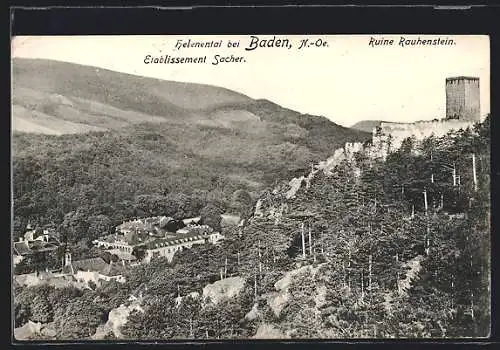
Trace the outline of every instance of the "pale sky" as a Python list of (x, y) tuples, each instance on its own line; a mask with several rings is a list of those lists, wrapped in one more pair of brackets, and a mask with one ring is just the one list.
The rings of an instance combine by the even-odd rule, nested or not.
[[(250, 51), (245, 50), (251, 40), (250, 35), (240, 36), (94, 36), (16, 37), (12, 43), (12, 57), (19, 57), (51, 59), (88, 65), (138, 75), (168, 80), (202, 83), (224, 87), (240, 92), (252, 98), (264, 98), (299, 112), (324, 116), (341, 125), (349, 126), (360, 120), (373, 119), (406, 122), (445, 117), (445, 78), (455, 76), (476, 76), (480, 78), (481, 92), (481, 114), (486, 115), (490, 110), (490, 53), (488, 36), (421, 35), (420, 39), (453, 39), (456, 45), (438, 46), (402, 47), (398, 45), (400, 38), (416, 39), (420, 36), (406, 35), (373, 35), (374, 39), (395, 39), (392, 46), (369, 46), (371, 35), (313, 35), (275, 36), (281, 38), (289, 38), (293, 48), (260, 48)], [(189, 57), (207, 56), (206, 64), (144, 64), (144, 57), (149, 54), (155, 56)], [(190, 37), (192, 41), (223, 40), (223, 48), (191, 48), (174, 50), (178, 38), (187, 41)], [(211, 65), (215, 54), (244, 56), (246, 61), (241, 63), (223, 63)], [(328, 47), (310, 47), (298, 50), (300, 40), (306, 38), (315, 41), (318, 37), (328, 41)], [(240, 41), (239, 48), (227, 48), (227, 40)], [(271, 39), (273, 35), (259, 35), (259, 39)]]

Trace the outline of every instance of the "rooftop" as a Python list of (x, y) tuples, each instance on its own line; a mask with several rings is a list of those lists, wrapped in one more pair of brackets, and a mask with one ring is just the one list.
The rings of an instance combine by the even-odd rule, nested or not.
[(116, 227), (117, 230), (130, 230), (145, 231), (152, 230), (156, 226), (163, 225), (173, 220), (171, 217), (163, 216), (159, 216), (155, 217), (140, 218), (124, 222)]
[[(93, 241), (95, 243), (99, 242), (104, 242), (121, 244), (131, 246), (142, 246), (159, 241), (163, 243), (166, 241), (175, 241), (181, 239), (192, 237), (200, 235), (212, 233), (213, 229), (207, 225), (188, 224), (183, 230), (179, 230), (175, 233), (170, 233), (166, 231), (161, 233), (154, 234), (150, 234), (141, 237), (137, 237), (137, 241), (128, 243), (124, 235), (120, 234), (113, 234), (105, 236)], [(171, 243), (168, 245), (177, 244), (179, 243)]]
[(83, 271), (92, 271), (103, 272), (107, 269), (108, 265), (102, 258), (98, 257), (99, 258), (93, 258), (75, 261), (74, 260), (71, 264), (75, 273), (80, 270)]
[(28, 245), (27, 241), (23, 241), (21, 242), (15, 242), (14, 245), (14, 249), (16, 253), (20, 255), (24, 255), (31, 254), (32, 252)]
[(109, 252), (111, 254), (118, 256), (118, 258), (122, 260), (131, 261), (136, 260), (136, 257), (131, 254), (124, 252), (119, 249), (111, 249), (106, 251)]
[(175, 245), (197, 240), (205, 239), (207, 235), (203, 235), (195, 232), (177, 236), (178, 237), (170, 238), (156, 239), (148, 242), (143, 245), (148, 249), (153, 249), (162, 247)]
[(119, 235), (112, 234), (105, 236), (101, 237), (94, 241), (99, 241), (104, 242), (122, 244), (126, 245), (130, 244), (128, 243), (123, 235)]
[[(103, 275), (108, 276), (115, 276), (119, 275), (123, 272), (124, 268), (121, 263), (114, 263), (108, 264), (100, 257), (96, 258), (93, 258), (75, 261), (72, 262), (71, 265), (75, 274), (78, 271), (90, 271), (97, 272)], [(72, 273), (67, 265), (62, 271), (66, 273)]]
[(54, 242), (34, 241), (27, 241), (26, 240), (19, 242), (14, 242), (14, 251), (19, 255), (28, 255), (37, 252), (51, 251), (58, 248), (58, 243)]
[(112, 263), (107, 265), (109, 266), (101, 273), (104, 275), (109, 277), (118, 276), (124, 273), (126, 269), (126, 268), (123, 264), (119, 263)]

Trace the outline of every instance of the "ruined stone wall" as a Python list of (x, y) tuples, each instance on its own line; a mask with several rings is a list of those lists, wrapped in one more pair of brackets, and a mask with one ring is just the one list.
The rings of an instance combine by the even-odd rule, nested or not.
[(374, 130), (373, 140), (373, 145), (380, 148), (384, 145), (391, 150), (395, 150), (401, 146), (402, 141), (406, 138), (414, 136), (417, 141), (420, 141), (434, 134), (434, 136), (439, 137), (443, 136), (451, 130), (457, 130), (461, 128), (465, 129), (465, 128), (473, 126), (474, 122), (466, 120), (435, 120), (431, 121), (423, 121), (412, 123), (400, 123), (382, 122), (380, 126), (380, 132), (378, 133)]

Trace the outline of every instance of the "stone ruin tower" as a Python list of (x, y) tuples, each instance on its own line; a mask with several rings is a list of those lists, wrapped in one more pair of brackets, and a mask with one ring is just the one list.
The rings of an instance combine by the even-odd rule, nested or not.
[(475, 122), (480, 120), (480, 86), (478, 77), (470, 77), (461, 76), (457, 77), (451, 77), (446, 79), (446, 119), (456, 119)]

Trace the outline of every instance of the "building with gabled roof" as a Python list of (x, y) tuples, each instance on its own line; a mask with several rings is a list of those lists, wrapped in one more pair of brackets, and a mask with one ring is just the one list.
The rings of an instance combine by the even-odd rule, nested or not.
[(119, 260), (122, 261), (129, 262), (137, 260), (137, 258), (133, 255), (132, 254), (122, 250), (118, 249), (111, 249), (105, 251), (107, 252), (118, 257)]
[(60, 242), (55, 235), (48, 230), (43, 230), (39, 236), (35, 237), (36, 230), (32, 230), (25, 233), (24, 237), (20, 237), (18, 241), (13, 243), (14, 254), (16, 255), (23, 256), (32, 254), (36, 252), (49, 252), (59, 248)]
[(65, 253), (65, 263), (61, 272), (64, 274), (73, 276), (78, 281), (89, 283), (91, 281), (98, 285), (100, 280), (107, 280), (105, 281), (115, 280), (119, 282), (125, 282), (123, 275), (125, 268), (123, 263), (116, 263), (110, 262), (109, 264), (103, 259), (101, 257), (72, 261), (70, 253)]
[(205, 234), (201, 234), (197, 232), (191, 232), (193, 233), (166, 238), (153, 240), (146, 243), (141, 246), (141, 247), (145, 252), (144, 262), (149, 262), (154, 257), (165, 257), (171, 262), (175, 253), (184, 249), (185, 248), (191, 248), (194, 244), (216, 243), (224, 237), (218, 232), (212, 232)]
[(28, 255), (33, 253), (29, 246), (28, 241), (22, 240), (23, 241), (15, 242), (13, 246), (14, 252), (14, 253), (20, 256)]
[(31, 273), (16, 275), (13, 276), (13, 283), (14, 287), (28, 286), (45, 285), (52, 286), (56, 288), (62, 288), (66, 287), (70, 285), (74, 285), (73, 279), (71, 275), (67, 275), (47, 270), (45, 271), (36, 271)]
[(108, 266), (108, 264), (101, 257), (85, 259), (76, 261), (71, 261), (71, 255), (67, 253), (66, 256), (69, 257), (69, 263), (67, 259), (63, 269), (63, 273), (71, 274), (75, 274), (79, 271), (86, 271), (105, 272)]

